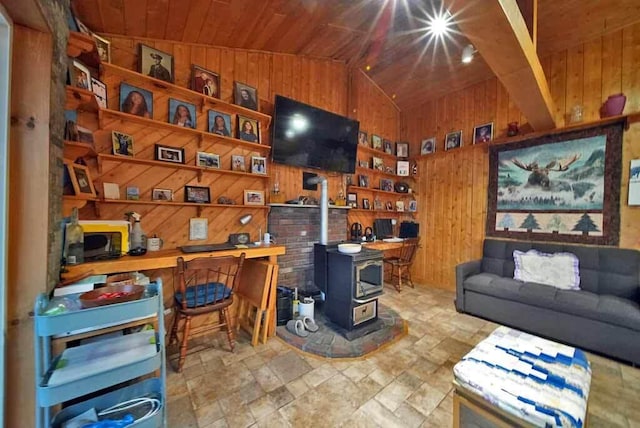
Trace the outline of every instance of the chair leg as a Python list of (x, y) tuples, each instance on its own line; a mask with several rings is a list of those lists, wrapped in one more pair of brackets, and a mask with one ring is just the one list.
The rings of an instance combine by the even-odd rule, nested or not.
[(235, 334), (232, 328), (231, 329), (230, 317), (229, 312), (227, 308), (221, 310), (225, 320), (226, 326), (225, 325), (226, 329), (227, 336), (232, 353), (235, 347)]
[(399, 292), (402, 291), (402, 285), (403, 271), (403, 267), (399, 265), (398, 266), (398, 278), (397, 289)]
[(407, 283), (408, 283), (411, 288), (415, 288), (411, 276), (410, 267), (407, 267), (406, 274)]
[(172, 344), (178, 342), (178, 326), (180, 318), (180, 313), (174, 308), (175, 313), (173, 323), (169, 340), (169, 344)]
[(178, 365), (178, 372), (181, 372), (185, 361), (186, 360), (187, 348), (190, 330), (191, 319), (190, 315), (185, 318), (185, 322), (182, 341), (180, 348), (180, 355)]

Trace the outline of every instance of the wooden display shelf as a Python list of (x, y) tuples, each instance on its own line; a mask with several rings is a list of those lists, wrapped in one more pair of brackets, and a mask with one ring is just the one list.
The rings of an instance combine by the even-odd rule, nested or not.
[(374, 149), (371, 147), (362, 145), (358, 145), (358, 151), (360, 152), (361, 150), (371, 155), (371, 156), (387, 158), (388, 159), (393, 159), (394, 161), (403, 160), (410, 160), (410, 158), (405, 158), (397, 157), (396, 155), (387, 153), (383, 151), (378, 149)]
[(91, 36), (80, 32), (70, 31), (67, 46), (67, 55), (74, 58), (80, 57), (79, 56), (84, 53), (89, 53), (95, 49), (95, 42)]
[(77, 87), (66, 85), (66, 93), (65, 110), (78, 110), (91, 112), (95, 112), (100, 110), (98, 103), (93, 92)]
[(394, 214), (399, 215), (405, 214), (408, 215), (412, 215), (417, 214), (417, 211), (410, 211), (404, 210), (406, 211), (384, 210), (371, 210), (356, 208), (352, 208), (350, 212), (366, 213), (380, 215), (390, 215)]
[(383, 171), (370, 168), (358, 167), (356, 167), (356, 172), (362, 175), (370, 174), (370, 173), (387, 177), (391, 178), (395, 180), (404, 179), (409, 179), (417, 177), (415, 176), (410, 175), (408, 176), (400, 176), (396, 174), (388, 173)]
[(111, 199), (110, 199), (101, 199), (96, 201), (96, 212), (99, 217), (99, 208), (100, 204), (113, 204), (136, 205), (149, 205), (175, 207), (193, 207), (197, 209), (197, 215), (200, 216), (203, 209), (208, 208), (238, 209), (249, 210), (254, 209), (263, 210), (267, 210), (270, 208), (265, 205), (224, 204), (210, 203), (198, 203), (186, 202), (166, 201), (144, 200)]
[(74, 208), (80, 209), (84, 207), (89, 201), (93, 203), (98, 199), (92, 198), (87, 198), (79, 197), (72, 195), (64, 195), (63, 198), (63, 207), (62, 205), (63, 216), (67, 217), (71, 215)]
[(394, 195), (400, 197), (413, 197), (418, 195), (414, 192), (410, 193), (402, 193), (391, 191), (386, 191), (379, 189), (372, 188), (366, 187), (362, 187), (350, 185), (347, 189), (352, 189), (358, 191), (366, 191), (370, 192), (390, 195)]
[(96, 157), (97, 153), (94, 148), (93, 144), (84, 142), (75, 141), (71, 141), (65, 140), (64, 142), (63, 157), (67, 159), (74, 160), (80, 157)]
[(153, 90), (160, 89), (165, 90), (172, 95), (180, 95), (196, 102), (203, 112), (205, 105), (220, 109), (233, 114), (238, 114), (258, 120), (261, 125), (264, 124), (264, 129), (268, 129), (271, 121), (271, 116), (261, 112), (245, 108), (238, 105), (232, 104), (216, 98), (210, 97), (190, 89), (144, 75), (142, 74), (113, 64), (103, 63), (101, 67), (102, 74), (113, 74), (121, 77), (122, 81), (139, 86), (147, 87)]

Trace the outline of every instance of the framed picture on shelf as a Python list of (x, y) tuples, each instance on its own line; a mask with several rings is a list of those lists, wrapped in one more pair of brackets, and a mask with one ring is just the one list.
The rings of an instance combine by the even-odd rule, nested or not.
[(396, 206), (396, 211), (399, 212), (404, 212), (404, 202), (400, 200), (398, 202), (397, 200), (395, 204)]
[(377, 196), (374, 200), (374, 210), (379, 211), (384, 209), (384, 207), (382, 202)]
[(389, 174), (395, 174), (394, 168), (390, 166), (386, 166), (385, 168), (385, 172)]
[(111, 63), (111, 45), (110, 41), (99, 36), (93, 33), (92, 32), (92, 36), (94, 40), (96, 45), (96, 49), (101, 62), (107, 63)]
[(127, 186), (126, 189), (126, 199), (129, 200), (139, 200), (140, 198), (140, 192), (139, 187), (133, 186)]
[(359, 175), (358, 180), (359, 187), (365, 187), (365, 188), (369, 186), (369, 177), (365, 175)]
[(89, 69), (81, 61), (75, 60), (71, 60), (71, 67), (69, 67), (70, 75), (70, 85), (72, 86), (91, 91), (92, 90), (91, 81), (91, 75)]
[(117, 131), (112, 131), (112, 146), (113, 154), (116, 155), (134, 157), (134, 152), (133, 137), (127, 134)]
[(92, 91), (100, 108), (107, 108), (107, 88), (105, 84), (101, 81), (91, 76), (91, 83)]
[(194, 203), (210, 203), (210, 191), (209, 187), (191, 186), (186, 185), (184, 193), (185, 197), (185, 202)]
[(171, 189), (167, 189), (155, 188), (152, 191), (152, 200), (157, 201), (173, 201), (173, 192)]
[(362, 203), (362, 205), (363, 209), (368, 210), (370, 210), (371, 209), (370, 204), (370, 202), (368, 198), (363, 198)]
[(216, 154), (209, 153), (203, 152), (197, 152), (196, 161), (196, 166), (204, 168), (220, 169), (220, 156)]
[(357, 193), (348, 193), (347, 196), (347, 205), (352, 208), (357, 208), (358, 204), (357, 203)]
[(265, 195), (264, 191), (256, 190), (244, 190), (244, 205), (265, 205)]
[(208, 126), (211, 133), (227, 137), (232, 137), (231, 115), (214, 110), (208, 110)]
[(79, 137), (77, 127), (77, 110), (65, 110), (64, 113), (65, 118), (65, 122), (64, 139), (68, 141), (78, 141)]
[(384, 191), (391, 192), (393, 191), (393, 181), (389, 179), (381, 179), (380, 182), (380, 189)]
[(484, 143), (492, 141), (493, 137), (493, 122), (492, 122), (477, 126), (474, 129), (473, 144), (480, 143)]
[(155, 145), (155, 160), (169, 162), (184, 164), (185, 152), (184, 148), (178, 148), (156, 144)]
[(391, 201), (387, 201), (386, 204), (386, 210), (389, 211), (393, 211), (393, 205)]
[(416, 212), (417, 210), (417, 200), (411, 200), (410, 202), (409, 200), (408, 211), (412, 212)]
[(372, 144), (372, 148), (380, 150), (382, 149), (382, 139), (380, 136), (373, 134), (371, 138)]
[(90, 174), (88, 167), (85, 165), (76, 164), (71, 162), (64, 162), (73, 188), (74, 193), (77, 197), (94, 198), (96, 197), (96, 192)]
[(409, 176), (409, 170), (410, 168), (409, 161), (397, 161), (397, 175), (400, 176)]
[(87, 128), (81, 127), (82, 126), (77, 126), (77, 134), (78, 138), (77, 141), (82, 142), (93, 144), (94, 142), (93, 132)]
[(351, 174), (347, 174), (345, 178), (345, 182), (346, 186), (350, 186), (353, 185), (353, 178)]
[(169, 100), (169, 106), (168, 121), (175, 125), (195, 129), (196, 127), (196, 118), (197, 118), (195, 105), (187, 102), (171, 98)]
[(372, 168), (375, 169), (373, 170), (384, 171), (384, 163), (382, 158), (374, 157), (372, 157)]
[(462, 130), (454, 132), (448, 133), (447, 132), (445, 139), (445, 150), (448, 150), (458, 148), (462, 146)]
[(172, 55), (143, 44), (139, 44), (138, 59), (138, 72), (153, 78), (172, 83), (174, 82), (174, 59)]
[(245, 157), (241, 155), (232, 155), (232, 163), (231, 170), (233, 171), (246, 172), (245, 161)]
[(369, 168), (369, 164), (368, 161), (363, 160), (359, 160), (358, 162), (358, 166), (362, 168)]
[(259, 138), (259, 124), (257, 120), (239, 115), (237, 117), (237, 137), (242, 140), (254, 143), (260, 143)]
[(240, 82), (234, 81), (234, 104), (236, 104), (249, 109), (258, 111), (258, 100), (257, 89), (246, 84)]
[(210, 97), (219, 98), (220, 96), (220, 78), (218, 74), (212, 71), (207, 70), (197, 65), (192, 64), (191, 69), (191, 82), (190, 89)]
[(367, 133), (363, 131), (359, 131), (358, 137), (358, 141), (359, 145), (365, 146), (369, 147), (368, 137)]
[(255, 174), (266, 174), (266, 157), (251, 156), (251, 172)]
[(385, 153), (389, 154), (393, 154), (393, 146), (391, 141), (390, 140), (384, 139), (383, 142), (383, 149)]
[(153, 118), (153, 94), (148, 90), (136, 87), (123, 82), (120, 85), (120, 110), (122, 112), (139, 116), (146, 118)]
[(421, 155), (429, 154), (435, 152), (436, 142), (436, 138), (434, 137), (430, 137), (432, 138), (423, 139), (421, 143)]
[(396, 156), (401, 158), (405, 158), (409, 157), (409, 143), (407, 142), (397, 142), (396, 145)]

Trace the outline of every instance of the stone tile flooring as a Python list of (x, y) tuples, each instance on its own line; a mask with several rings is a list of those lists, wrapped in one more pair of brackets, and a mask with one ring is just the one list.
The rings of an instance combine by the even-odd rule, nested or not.
[[(168, 398), (168, 426), (172, 428), (255, 427), (447, 427), (452, 425), (452, 367), (458, 360), (498, 325), (477, 318), (456, 313), (453, 304), (454, 293), (423, 287), (396, 292), (389, 287), (381, 301), (397, 310), (409, 323), (409, 334), (394, 345), (363, 359), (350, 361), (328, 360), (301, 354), (274, 337), (267, 344), (251, 348), (247, 334), (240, 334), (235, 352), (228, 352), (225, 334), (219, 333), (192, 342), (183, 373), (177, 375), (169, 365), (167, 386)], [(593, 374), (589, 405), (590, 427), (640, 427), (640, 370), (590, 353)]]

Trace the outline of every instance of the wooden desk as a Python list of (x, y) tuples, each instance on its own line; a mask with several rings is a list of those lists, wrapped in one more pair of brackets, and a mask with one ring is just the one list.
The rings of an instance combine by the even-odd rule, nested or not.
[(403, 242), (387, 242), (380, 240), (373, 242), (369, 242), (363, 243), (364, 247), (370, 249), (374, 250), (387, 251), (399, 249), (403, 246)]

